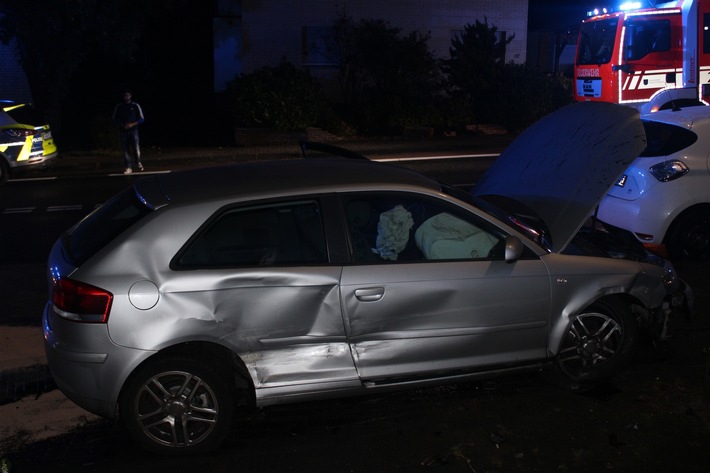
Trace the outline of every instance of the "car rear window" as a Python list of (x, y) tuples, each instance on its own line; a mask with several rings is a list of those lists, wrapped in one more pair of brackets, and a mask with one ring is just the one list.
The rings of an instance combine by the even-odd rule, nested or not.
[(682, 150), (688, 147), (697, 141), (697, 135), (690, 130), (676, 125), (652, 121), (643, 121), (643, 123), (647, 138), (647, 148), (639, 155), (642, 157), (666, 156)]
[(40, 126), (46, 124), (46, 121), (39, 112), (30, 105), (26, 104), (15, 108), (10, 108), (5, 112), (9, 115), (17, 122), (21, 124), (25, 124), (35, 126)]
[(115, 196), (90, 214), (63, 235), (64, 248), (71, 264), (78, 267), (125, 230), (152, 211), (147, 205), (141, 201), (134, 188), (129, 188)]

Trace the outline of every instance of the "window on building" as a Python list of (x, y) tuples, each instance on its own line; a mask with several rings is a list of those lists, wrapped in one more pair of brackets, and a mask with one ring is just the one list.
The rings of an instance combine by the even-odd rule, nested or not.
[(504, 63), (506, 58), (507, 46), (507, 42), (508, 38), (505, 31), (496, 31), (496, 37), (497, 45), (499, 49), (498, 54), (500, 55), (498, 56)]
[(321, 66), (331, 66), (340, 64), (340, 57), (335, 36), (335, 30), (331, 27), (302, 27), (302, 61), (304, 65)]

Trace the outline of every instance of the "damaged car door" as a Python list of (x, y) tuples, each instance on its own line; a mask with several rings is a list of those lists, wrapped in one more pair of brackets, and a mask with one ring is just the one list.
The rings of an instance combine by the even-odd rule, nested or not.
[(358, 373), (365, 384), (375, 384), (405, 381), (411, 378), (432, 378), (492, 369), (514, 362), (519, 365), (545, 358), (550, 314), (550, 285), (548, 272), (537, 254), (527, 247), (517, 261), (506, 262), (505, 255), (506, 232), (472, 212), (431, 196), (382, 192), (350, 195), (343, 199), (353, 263), (344, 267), (341, 279), (341, 295), (348, 339)]

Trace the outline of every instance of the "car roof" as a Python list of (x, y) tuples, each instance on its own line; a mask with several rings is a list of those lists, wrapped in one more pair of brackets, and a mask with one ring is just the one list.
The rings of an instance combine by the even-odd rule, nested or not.
[(180, 204), (235, 199), (252, 199), (304, 194), (314, 192), (332, 192), (346, 190), (371, 189), (385, 190), (418, 187), (436, 192), (442, 188), (437, 181), (406, 168), (371, 161), (340, 158), (320, 159), (292, 159), (248, 162), (161, 174), (140, 179), (134, 184), (138, 194), (152, 207), (157, 208), (169, 203)]
[(710, 106), (692, 106), (674, 110), (668, 109), (642, 115), (642, 120), (648, 121), (652, 121), (671, 124), (683, 127), (690, 130), (694, 124), (706, 121), (710, 121)]

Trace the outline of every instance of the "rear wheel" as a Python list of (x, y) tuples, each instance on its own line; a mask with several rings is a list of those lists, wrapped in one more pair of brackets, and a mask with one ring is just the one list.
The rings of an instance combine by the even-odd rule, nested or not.
[(672, 227), (667, 244), (668, 249), (672, 257), (676, 259), (691, 259), (706, 260), (710, 258), (710, 210), (704, 209), (689, 212), (679, 217)]
[(608, 379), (618, 372), (629, 358), (636, 336), (636, 329), (631, 311), (621, 300), (611, 299), (594, 303), (576, 317), (568, 328), (555, 361), (553, 372), (553, 380), (567, 387), (579, 389), (592, 386)]
[(221, 375), (208, 361), (178, 356), (171, 356), (149, 364), (141, 368), (128, 382), (121, 397), (119, 406), (121, 418), (125, 426), (139, 444), (145, 449), (159, 453), (186, 454), (205, 452), (217, 448), (229, 433), (233, 424), (235, 399), (234, 391), (229, 384), (229, 376)]

